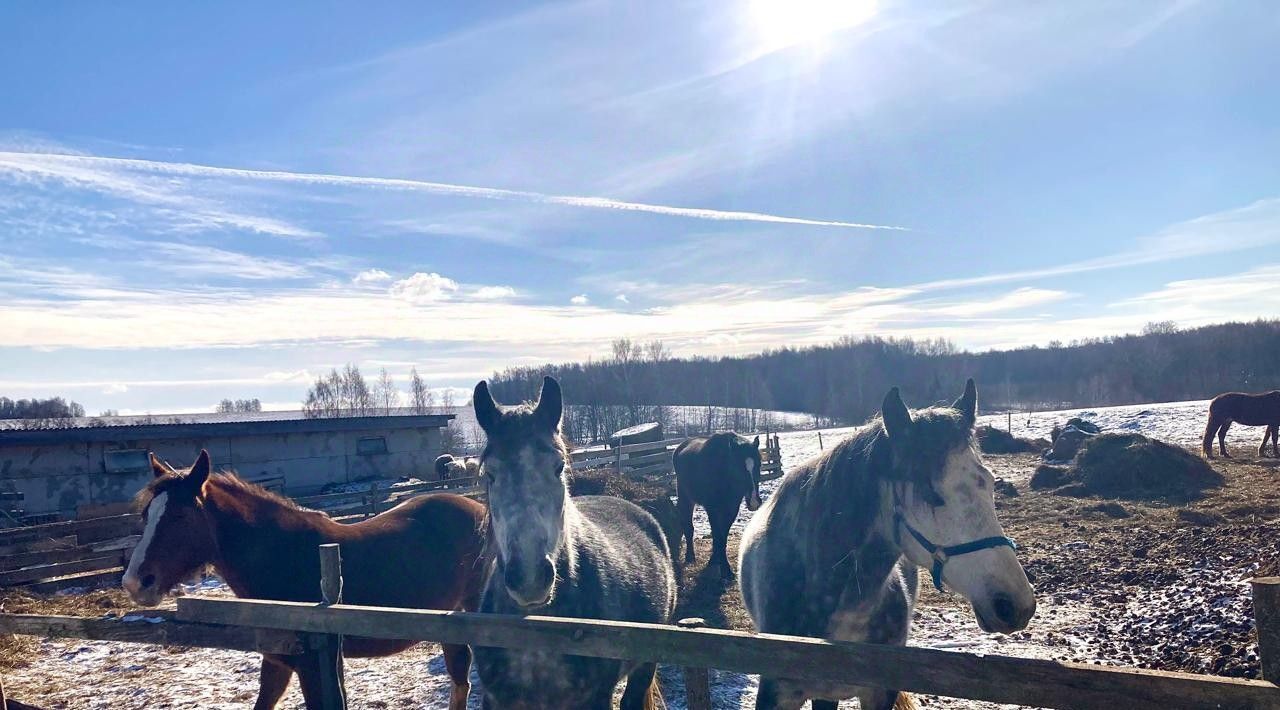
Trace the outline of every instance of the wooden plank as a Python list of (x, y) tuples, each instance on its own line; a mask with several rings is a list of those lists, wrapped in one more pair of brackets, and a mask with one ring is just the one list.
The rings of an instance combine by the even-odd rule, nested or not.
[(77, 546), (74, 535), (47, 539), (42, 539), (13, 544), (0, 545), (0, 556), (4, 556), (29, 553), (29, 552), (46, 551), (70, 548)]
[(125, 520), (116, 523), (106, 524), (77, 532), (76, 537), (77, 543), (81, 545), (103, 542), (140, 534), (142, 525), (140, 519)]
[(650, 465), (657, 463), (665, 464), (669, 469), (672, 465), (672, 458), (669, 452), (663, 451), (657, 453), (638, 456), (633, 456), (623, 459), (621, 464), (624, 469), (629, 468), (637, 468)]
[(1259, 654), (1263, 677), (1274, 682), (1280, 679), (1280, 577), (1262, 577), (1251, 580), (1254, 612), (1259, 644)]
[(122, 502), (98, 504), (84, 504), (76, 507), (76, 520), (84, 520), (105, 517), (123, 515), (133, 512), (133, 503), (129, 501)]
[(610, 451), (619, 452), (626, 454), (641, 451), (646, 451), (659, 448), (664, 449), (674, 447), (687, 440), (687, 437), (677, 437), (653, 442), (630, 444), (619, 447), (615, 447)]
[(0, 557), (0, 572), (8, 571), (36, 565), (51, 564), (76, 561), (100, 556), (105, 554), (89, 545), (85, 545), (64, 549), (20, 553)]
[[(346, 710), (347, 706), (344, 684), (344, 662), (341, 634), (317, 634), (310, 639), (317, 665), (320, 670), (320, 691), (319, 710)], [(319, 544), (318, 551), (320, 559), (321, 577), (320, 581), (322, 604), (327, 606), (341, 603), (343, 587), (341, 552), (339, 543)]]
[(11, 586), (88, 572), (96, 572), (124, 566), (121, 553), (101, 555), (101, 556), (67, 562), (42, 565), (4, 572), (0, 572), (0, 586)]
[(68, 521), (16, 528), (0, 531), (0, 546), (48, 538), (56, 538), (74, 534), (78, 535), (96, 530), (109, 529), (131, 523), (135, 526), (140, 526), (141, 517), (135, 513), (84, 520)]
[[(712, 710), (710, 688), (709, 669), (702, 667), (684, 666), (683, 671), (683, 676), (686, 692), (686, 710)], [(679, 620), (676, 624), (683, 629), (694, 629), (706, 627), (705, 619), (693, 617)]]
[[(219, 626), (177, 621), (171, 612), (147, 609), (125, 615), (142, 619), (126, 622), (120, 617), (114, 618), (17, 614), (0, 614), (0, 632), (55, 638), (68, 638), (225, 649), (253, 652), (296, 654), (304, 649), (297, 633), (285, 631)], [(144, 619), (164, 619), (157, 624)]]
[(673, 467), (668, 463), (659, 462), (648, 466), (625, 470), (625, 475), (633, 478), (651, 476), (670, 473), (674, 475)]
[(21, 588), (34, 593), (45, 594), (51, 594), (74, 588), (98, 588), (119, 585), (124, 572), (124, 567), (117, 567), (97, 572), (90, 572), (28, 583), (20, 586)]
[(926, 649), (700, 629), (688, 630), (658, 625), (551, 618), (348, 606), (319, 607), (311, 604), (187, 597), (177, 599), (179, 620), (302, 631), (515, 648), (538, 648), (544, 652), (702, 667), (810, 681), (893, 688), (920, 693), (1053, 708), (1280, 708), (1280, 689), (1269, 682)]

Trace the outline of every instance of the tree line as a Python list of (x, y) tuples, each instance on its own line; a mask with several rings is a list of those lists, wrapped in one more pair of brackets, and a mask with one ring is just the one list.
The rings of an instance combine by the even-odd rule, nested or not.
[(14, 400), (7, 397), (0, 397), (0, 419), (29, 419), (44, 420), (61, 419), (85, 416), (85, 409), (81, 404), (58, 397), (53, 397), (46, 399), (35, 398)]
[(899, 385), (906, 400), (917, 406), (948, 401), (961, 391), (965, 378), (974, 377), (979, 383), (981, 404), (987, 411), (1056, 409), (1209, 398), (1226, 390), (1258, 391), (1280, 388), (1280, 319), (1179, 329), (1173, 322), (1149, 323), (1141, 333), (980, 352), (962, 351), (948, 340), (848, 336), (826, 345), (802, 348), (786, 347), (744, 357), (673, 357), (661, 342), (641, 344), (624, 339), (614, 342), (607, 356), (578, 363), (509, 368), (492, 376), (489, 384), (500, 402), (535, 398), (543, 375), (553, 375), (561, 381), (572, 413), (566, 420), (582, 440), (598, 439), (610, 429), (658, 419), (664, 409), (676, 405), (698, 406), (709, 410), (780, 410), (812, 413), (821, 422), (860, 422), (877, 412), (886, 390)]
[[(387, 415), (394, 414), (429, 414), (437, 407), (436, 395), (428, 386), (415, 367), (411, 368), (408, 392), (402, 392), (385, 368), (381, 369), (378, 376), (372, 383), (368, 382), (354, 363), (349, 363), (340, 371), (334, 367), (327, 375), (321, 376), (308, 388), (302, 406), (304, 415), (310, 418)], [(455, 406), (451, 390), (444, 390), (438, 405), (447, 409)]]

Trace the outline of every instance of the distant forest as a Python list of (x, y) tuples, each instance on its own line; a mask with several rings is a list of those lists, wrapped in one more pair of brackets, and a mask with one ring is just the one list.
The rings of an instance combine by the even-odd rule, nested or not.
[(85, 411), (83, 406), (76, 402), (57, 397), (42, 399), (37, 398), (16, 400), (0, 396), (0, 419), (20, 419), (51, 420), (85, 416)]
[(811, 413), (825, 422), (859, 422), (876, 412), (887, 389), (899, 385), (907, 402), (917, 407), (957, 397), (967, 376), (979, 383), (980, 404), (985, 411), (1071, 408), (1208, 398), (1227, 390), (1256, 391), (1280, 388), (1280, 320), (1261, 320), (1249, 323), (1230, 323), (1182, 330), (1170, 322), (1150, 323), (1140, 334), (1090, 339), (1003, 351), (965, 352), (949, 341), (847, 336), (831, 344), (806, 348), (784, 348), (744, 357), (674, 358), (661, 342), (641, 344), (619, 339), (604, 359), (580, 363), (513, 368), (494, 374), (490, 384), (499, 402), (535, 398), (544, 373), (558, 377), (579, 421), (567, 422), (582, 439), (596, 439), (610, 428), (662, 417), (661, 405), (698, 405), (710, 408), (757, 408)]

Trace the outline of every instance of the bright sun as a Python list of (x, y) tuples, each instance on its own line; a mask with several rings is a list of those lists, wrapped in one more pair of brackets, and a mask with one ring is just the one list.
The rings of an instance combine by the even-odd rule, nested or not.
[(763, 51), (770, 52), (794, 45), (810, 43), (832, 33), (861, 24), (869, 20), (877, 13), (877, 0), (750, 0), (750, 11), (753, 23), (761, 39)]

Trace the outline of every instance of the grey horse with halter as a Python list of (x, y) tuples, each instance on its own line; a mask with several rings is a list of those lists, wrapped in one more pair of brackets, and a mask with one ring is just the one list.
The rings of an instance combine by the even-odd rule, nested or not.
[[(909, 412), (895, 387), (883, 401), (881, 416), (824, 454), (793, 469), (745, 529), (740, 549), (739, 571), (744, 601), (757, 629), (763, 632), (899, 645), (906, 644), (918, 588), (916, 567), (926, 567), (938, 589), (951, 588), (970, 601), (981, 629), (1006, 634), (1026, 627), (1036, 608), (1034, 593), (996, 517), (993, 496), (994, 480), (975, 448), (976, 388), (970, 379), (963, 394), (953, 405)], [(858, 697), (863, 710), (911, 707), (910, 696), (891, 689), (816, 684), (766, 677), (761, 680), (756, 708), (797, 708), (810, 699), (815, 710), (834, 709), (840, 698)]]

